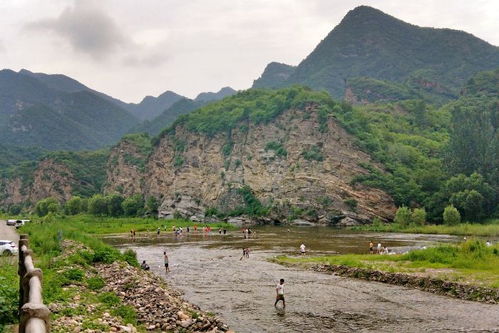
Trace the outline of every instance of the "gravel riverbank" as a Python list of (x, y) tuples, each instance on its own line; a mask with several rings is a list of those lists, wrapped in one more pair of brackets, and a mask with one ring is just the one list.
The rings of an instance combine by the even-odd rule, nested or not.
[(476, 301), (493, 304), (499, 303), (499, 289), (482, 287), (441, 280), (434, 278), (417, 276), (401, 273), (396, 273), (384, 272), (376, 270), (338, 265), (326, 265), (322, 264), (312, 266), (312, 270), (319, 272), (326, 272), (345, 277), (359, 278), (370, 281), (374, 281), (408, 287), (438, 294), (466, 300)]

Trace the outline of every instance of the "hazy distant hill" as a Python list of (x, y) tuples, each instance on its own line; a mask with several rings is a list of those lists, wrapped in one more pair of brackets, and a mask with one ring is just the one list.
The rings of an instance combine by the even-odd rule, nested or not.
[(136, 104), (129, 104), (128, 109), (137, 117), (142, 120), (150, 120), (156, 117), (161, 114), (164, 110), (168, 108), (176, 102), (184, 98), (184, 97), (175, 93), (171, 91), (167, 91), (157, 97), (150, 96), (146, 96), (140, 103)]
[(147, 120), (131, 129), (130, 132), (133, 133), (145, 132), (151, 135), (157, 135), (165, 128), (172, 124), (180, 115), (186, 114), (211, 102), (216, 101), (235, 94), (238, 92), (230, 87), (225, 87), (216, 92), (207, 92), (201, 93), (193, 100), (186, 98), (182, 98), (167, 108), (159, 115), (153, 119)]
[(71, 150), (94, 149), (115, 143), (129, 129), (139, 121), (127, 111), (75, 81), (62, 75), (52, 76), (22, 71), (18, 73), (10, 70), (1, 70), (0, 75), (0, 139), (3, 144), (23, 146), (36, 146), (51, 150), (62, 149)]
[(193, 100), (187, 98), (183, 98), (175, 103), (155, 118), (151, 120), (147, 120), (135, 127), (130, 130), (131, 133), (139, 133), (144, 132), (154, 136), (158, 134), (165, 128), (172, 124), (176, 120), (178, 116), (188, 113), (208, 103), (209, 102), (205, 102)]
[[(371, 7), (361, 6), (349, 12), (340, 23), (319, 44), (295, 69), (281, 65), (269, 65), (261, 77), (254, 82), (254, 87), (280, 87), (295, 84), (303, 84), (315, 89), (327, 89), (335, 98), (343, 97), (349, 81), (355, 78), (364, 77), (395, 82), (404, 85), (417, 94), (432, 94), (450, 97), (457, 97), (466, 80), (476, 72), (493, 69), (499, 66), (499, 48), (488, 43), (465, 32), (447, 29), (424, 28), (406, 23)], [(289, 77), (281, 81), (287, 74)]]
[(195, 101), (200, 102), (206, 102), (219, 100), (224, 98), (228, 96), (234, 95), (237, 91), (230, 87), (223, 87), (217, 92), (204, 92), (199, 94), (195, 99)]

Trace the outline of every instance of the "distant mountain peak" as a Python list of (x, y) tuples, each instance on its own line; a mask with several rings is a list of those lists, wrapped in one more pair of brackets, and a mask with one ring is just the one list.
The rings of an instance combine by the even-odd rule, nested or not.
[(198, 94), (198, 95), (195, 99), (195, 101), (199, 101), (206, 102), (211, 101), (218, 100), (231, 95), (235, 94), (237, 91), (232, 88), (227, 86), (222, 88), (217, 92), (205, 92)]

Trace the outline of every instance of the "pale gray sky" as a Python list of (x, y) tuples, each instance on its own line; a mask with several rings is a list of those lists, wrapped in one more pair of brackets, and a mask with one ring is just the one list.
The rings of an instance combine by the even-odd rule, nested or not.
[(407, 22), (421, 26), (453, 28), (466, 31), (494, 45), (499, 45), (499, 0), (420, 0), (416, 1), (382, 0), (173, 0), (0, 0), (0, 67), (16, 70), (23, 68), (38, 72), (66, 74), (93, 88), (128, 102), (138, 102), (146, 95), (157, 95), (169, 89), (190, 98), (204, 91), (215, 91), (226, 85), (240, 90), (248, 88), (269, 62), (276, 61), (296, 65), (338, 24), (348, 11), (360, 5), (369, 5)]

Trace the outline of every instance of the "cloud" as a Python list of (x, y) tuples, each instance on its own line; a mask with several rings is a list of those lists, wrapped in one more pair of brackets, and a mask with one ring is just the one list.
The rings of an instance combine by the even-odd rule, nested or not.
[(0, 40), (0, 53), (3, 53), (7, 51), (7, 50), (2, 40)]
[(89, 55), (96, 59), (101, 59), (106, 57), (122, 48), (133, 44), (129, 38), (123, 34), (119, 27), (113, 19), (103, 11), (95, 6), (91, 1), (76, 1), (74, 6), (65, 8), (57, 18), (46, 18), (26, 24), (26, 29), (37, 31), (49, 31), (66, 40), (72, 47), (75, 51)]

